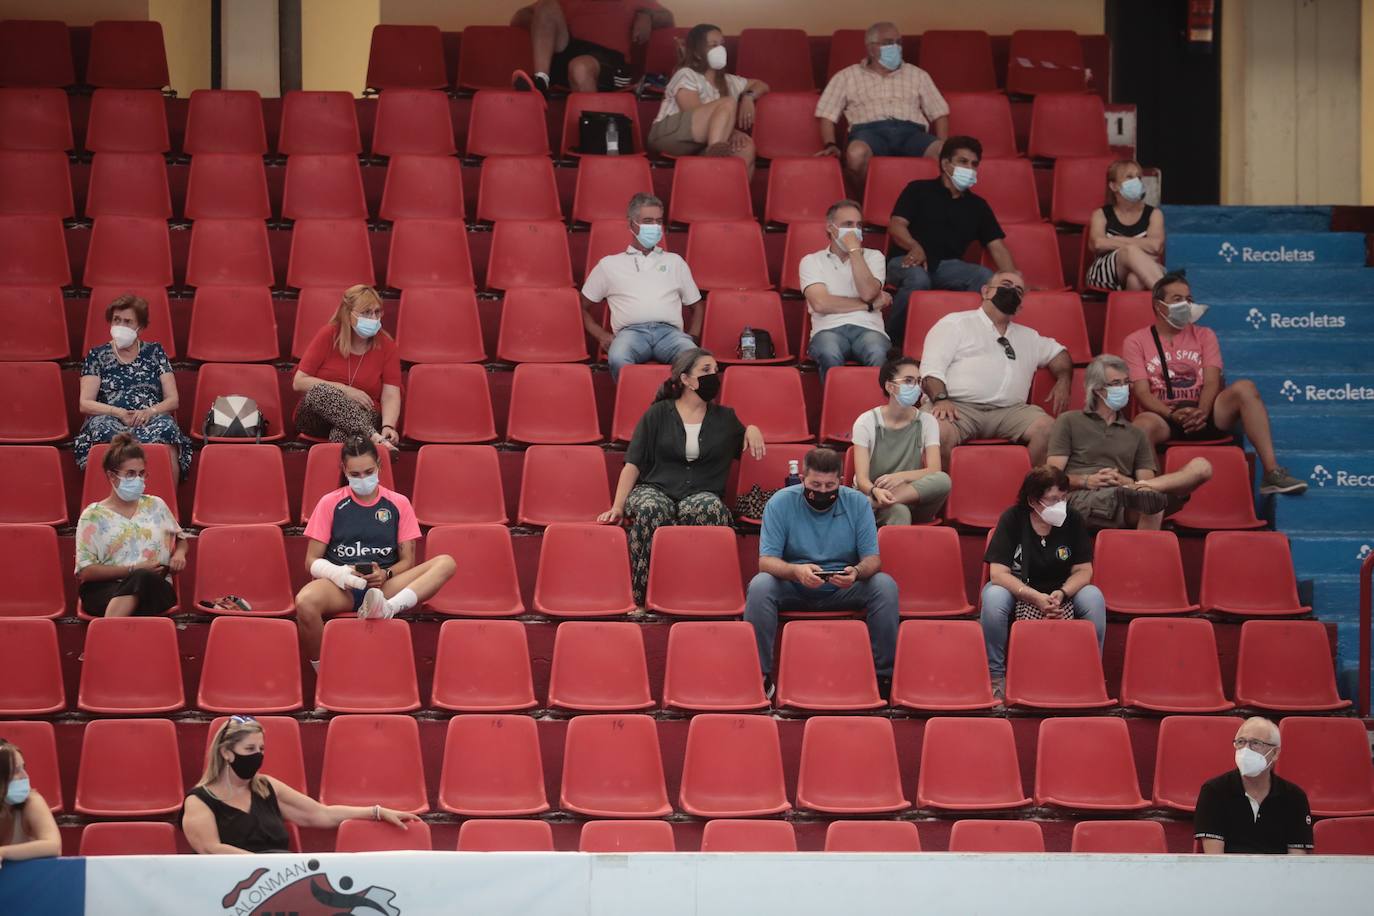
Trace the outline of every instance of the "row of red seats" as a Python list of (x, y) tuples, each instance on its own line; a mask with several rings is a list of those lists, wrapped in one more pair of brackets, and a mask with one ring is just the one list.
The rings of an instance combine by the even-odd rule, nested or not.
[(0, 24), (0, 87), (66, 87), (81, 83), (95, 87), (157, 90), (169, 85), (168, 67), (161, 23), (154, 20), (145, 21), (101, 20), (89, 28), (89, 47), (79, 80), (73, 52), (74, 37), (65, 22), (50, 20), (2, 20)]
[[(1145, 713), (1216, 713), (1239, 707), (1286, 712), (1335, 712), (1351, 705), (1338, 697), (1325, 625), (1316, 621), (1248, 621), (1241, 628), (1234, 703), (1224, 696), (1213, 625), (1207, 620), (1137, 619), (1128, 628), (1120, 704)], [(92, 620), (86, 634), (76, 708), (97, 715), (158, 715), (186, 708), (176, 629), (170, 618)], [(283, 713), (304, 707), (296, 629), (290, 621), (218, 616), (211, 624), (195, 707), (212, 712)], [(326, 623), (314, 703), (334, 713), (404, 713), (423, 708), (409, 624), (401, 620), (367, 621), (341, 617)], [(889, 704), (879, 693), (865, 624), (856, 620), (798, 620), (783, 627), (775, 702), (778, 708), (812, 712), (855, 712), (885, 709)], [(519, 621), (449, 621), (440, 628), (430, 707), (459, 712), (522, 712), (536, 707), (525, 628)], [(654, 709), (641, 626), (634, 622), (564, 622), (556, 632), (546, 707), (574, 712), (638, 712)], [(759, 711), (770, 705), (761, 688), (752, 626), (737, 622), (682, 622), (670, 628), (662, 707), (693, 712)], [(996, 706), (984, 660), (981, 626), (965, 621), (905, 621), (900, 629), (890, 704), (927, 713), (990, 710)], [(1103, 690), (1103, 668), (1090, 622), (1054, 621), (1012, 629), (1006, 704), (1034, 710), (1105, 709), (1118, 703)], [(16, 687), (0, 703), (0, 715), (45, 716), (67, 709), (55, 624), (46, 619), (0, 619), (0, 631), (13, 651)]]
[[(1139, 812), (1153, 807), (1191, 813), (1203, 781), (1234, 766), (1231, 742), (1241, 718), (1170, 716), (1160, 726), (1152, 799), (1143, 798), (1126, 721), (1115, 717), (1048, 718), (1039, 722), (1033, 793), (1026, 794), (1010, 723), (1006, 719), (936, 718), (925, 722), (914, 802), (904, 791), (892, 721), (872, 716), (818, 716), (805, 720), (795, 792), (789, 799), (776, 720), (764, 716), (703, 714), (690, 721), (676, 810), (698, 817), (761, 817), (796, 810), (841, 815), (882, 815), (913, 809), (946, 812), (1015, 810), (1036, 806), (1071, 811)], [(438, 810), (467, 817), (526, 817), (550, 811), (537, 722), (520, 715), (459, 715), (449, 720), (441, 773), (432, 793), (425, 778), (417, 721), (408, 715), (338, 715), (328, 723), (318, 793), (323, 804), (381, 805), (418, 814)], [(672, 813), (655, 720), (648, 715), (591, 715), (572, 718), (565, 730), (557, 810), (597, 818), (662, 818)], [(100, 818), (154, 817), (179, 811), (184, 793), (176, 728), (168, 719), (95, 719), (84, 726), (73, 811)], [(1279, 724), (1284, 748), (1276, 772), (1302, 786), (1317, 817), (1374, 815), (1374, 774), (1365, 727), (1357, 718), (1287, 717)], [(47, 722), (2, 722), (0, 731), (23, 748), (31, 780), (57, 811), (63, 808), (52, 725)], [(305, 771), (296, 719), (263, 717), (268, 753), (263, 772), (305, 792)], [(139, 748), (139, 767), (111, 766), (130, 746)]]

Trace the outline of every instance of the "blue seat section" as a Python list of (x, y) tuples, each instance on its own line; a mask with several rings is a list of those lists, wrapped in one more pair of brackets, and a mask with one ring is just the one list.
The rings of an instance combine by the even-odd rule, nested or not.
[(1167, 226), (1172, 246), (1175, 233), (1209, 233), (1222, 232), (1245, 233), (1325, 232), (1330, 229), (1332, 210), (1326, 206), (1183, 206), (1171, 205), (1166, 208)]
[(1364, 267), (1366, 255), (1364, 234), (1358, 233), (1308, 232), (1240, 233), (1181, 233), (1172, 230), (1168, 235), (1167, 254), (1170, 266), (1210, 267), (1227, 268), (1237, 271), (1255, 267), (1316, 269), (1331, 267)]
[(1278, 300), (1321, 301), (1328, 302), (1356, 300), (1374, 304), (1374, 289), (1367, 269), (1356, 267), (1337, 267), (1299, 270), (1280, 267), (1251, 267), (1241, 270), (1197, 262), (1185, 263), (1173, 257), (1170, 250), (1170, 267), (1186, 267), (1196, 301), (1206, 303), (1222, 298), (1231, 301), (1264, 302)]
[(1266, 302), (1223, 299), (1218, 295), (1203, 300), (1211, 306), (1204, 319), (1205, 324), (1217, 332), (1226, 343), (1227, 355), (1232, 341), (1267, 340), (1309, 340), (1323, 345), (1334, 340), (1348, 340), (1354, 335), (1361, 335), (1374, 342), (1374, 303), (1354, 301), (1320, 302), (1282, 301)]

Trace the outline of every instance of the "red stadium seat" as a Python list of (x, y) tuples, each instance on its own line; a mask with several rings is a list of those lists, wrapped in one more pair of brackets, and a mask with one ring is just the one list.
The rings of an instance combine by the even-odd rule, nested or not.
[(846, 197), (838, 160), (832, 157), (807, 157), (803, 158), (781, 158), (773, 160), (768, 171), (768, 181), (765, 208), (765, 222), (786, 224), (797, 221), (823, 221), (830, 205)]
[[(787, 157), (809, 157), (820, 151), (823, 145), (814, 113), (818, 98), (815, 92), (789, 92), (771, 91), (757, 102), (753, 135), (758, 156), (771, 160)], [(841, 199), (842, 194), (833, 199)]]
[(783, 628), (777, 684), (776, 702), (779, 707), (828, 712), (877, 709), (887, 705), (878, 692), (866, 623), (858, 620), (805, 620), (792, 622)]
[(0, 282), (7, 286), (66, 286), (71, 283), (71, 277), (61, 219), (56, 217), (42, 216), (0, 216)]
[[(1104, 105), (1100, 96), (1086, 93), (1046, 93), (1037, 96), (1032, 107), (1029, 141), (1029, 153), (1030, 157), (1055, 159), (1065, 157), (1105, 156), (1109, 154)], [(1105, 174), (1102, 183), (1105, 189)]]
[(63, 482), (62, 457), (55, 447), (46, 445), (9, 445), (3, 450), (10, 477), (0, 484), (0, 524), (27, 524), (64, 526), (68, 520), (65, 488)]
[(797, 851), (795, 830), (792, 824), (785, 821), (767, 820), (721, 820), (707, 821), (702, 833), (700, 852), (731, 853), (761, 852), (784, 853)]
[(185, 215), (192, 220), (205, 219), (265, 220), (272, 216), (262, 156), (252, 153), (202, 153), (193, 157), (185, 206)]
[(1042, 826), (1032, 821), (961, 820), (954, 823), (949, 836), (948, 852), (1011, 853), (1041, 853), (1045, 851)]
[(92, 98), (84, 146), (92, 153), (168, 152), (170, 148), (165, 102), (161, 93), (155, 90), (100, 89), (95, 92)]
[(392, 226), (386, 286), (405, 290), (420, 287), (475, 287), (465, 224), (461, 219), (400, 219)]
[(1264, 616), (1290, 616), (1310, 613), (1311, 608), (1301, 604), (1287, 536), (1280, 532), (1258, 531), (1212, 531), (1206, 536), (1202, 567), (1200, 605), (1207, 612), (1249, 617)]
[(66, 574), (59, 559), (57, 538), (53, 527), (45, 525), (8, 525), (0, 525), (0, 549), (16, 569), (23, 569), (26, 574), (17, 577), (0, 595), (0, 618), (29, 617), (57, 618), (64, 615), (66, 608), (63, 584)]
[(84, 214), (89, 218), (112, 216), (142, 217), (163, 220), (171, 218), (172, 210), (165, 160), (159, 152), (116, 153), (106, 152), (94, 156)]
[(497, 439), (486, 372), (482, 366), (473, 364), (427, 364), (414, 366), (408, 375), (404, 419), (405, 437), (413, 441), (431, 443), (468, 443), (487, 442)]
[(746, 172), (743, 160), (734, 156), (716, 157), (684, 157), (676, 161), (673, 171), (669, 217), (672, 222), (689, 224), (702, 221), (754, 220), (755, 216), (752, 209)]
[(412, 287), (402, 292), (396, 337), (402, 362), (411, 363), (451, 363), (480, 362), (486, 359), (475, 292), (471, 287)]
[(289, 220), (312, 219), (339, 220), (366, 219), (368, 214), (357, 157), (351, 154), (296, 154), (287, 159), (282, 215)]
[(604, 453), (599, 447), (592, 445), (559, 446), (549, 445), (533, 445), (526, 450), (523, 464), (517, 524), (539, 526), (560, 522), (593, 522), (612, 505)]
[(501, 220), (494, 224), (486, 284), (489, 289), (506, 290), (519, 287), (548, 288), (573, 286), (571, 264), (566, 227), (556, 220), (535, 221)]
[(1063, 411), (1056, 411), (1051, 401), (1054, 386), (1057, 381), (1053, 374), (1047, 369), (1039, 369), (1033, 378), (1028, 403), (1041, 407), (1051, 416), (1057, 418), (1061, 413), (1081, 409), (1086, 402), (1085, 381), (1085, 368), (1077, 367), (1071, 371), (1070, 390), (1068, 402)]
[(458, 712), (479, 713), (516, 712), (531, 709), (538, 705), (533, 690), (529, 651), (524, 624), (518, 621), (447, 620), (441, 625), (435, 656), (432, 707)]
[(1031, 94), (1053, 92), (1082, 92), (1086, 83), (1082, 46), (1078, 35), (1070, 30), (1014, 30), (1010, 42), (1006, 91), (1015, 94)]
[(826, 73), (826, 80), (831, 79), (839, 70), (856, 63), (861, 63), (866, 59), (865, 29), (837, 29), (831, 34)]
[(230, 524), (211, 527), (202, 531), (197, 541), (198, 566), (193, 597), (199, 611), (215, 614), (233, 614), (238, 612), (204, 608), (199, 602), (206, 601), (212, 604), (227, 595), (237, 595), (249, 603), (254, 616), (288, 616), (294, 611), (294, 596), (281, 529), (274, 524)]
[(280, 153), (287, 156), (302, 154), (359, 154), (362, 150), (354, 102), (352, 94), (344, 91), (296, 91), (288, 91), (283, 97), (280, 131), (277, 146)]
[(311, 287), (301, 288), (298, 293), (296, 310), (290, 354), (293, 359), (299, 360), (320, 329), (332, 319), (339, 307), (343, 291), (346, 287), (341, 284), (323, 287)]
[(281, 450), (272, 445), (218, 443), (207, 445), (201, 450), (191, 524), (201, 527), (211, 525), (286, 525), (290, 522)]
[(769, 289), (772, 285), (767, 276), (766, 260), (760, 226), (751, 220), (732, 221), (702, 221), (693, 223), (688, 234), (686, 258), (693, 277), (700, 288), (709, 290), (722, 289)]
[(78, 855), (85, 857), (119, 855), (176, 855), (178, 851), (175, 825), (164, 822), (98, 822), (85, 825), (82, 829)]
[(1024, 447), (1012, 445), (960, 445), (951, 453), (949, 473), (952, 479), (952, 490), (944, 511), (946, 518), (953, 523), (974, 528), (993, 529), (1004, 510), (1015, 502), (1016, 493), (1020, 483), (1031, 469), (1028, 453)]
[(260, 156), (268, 152), (261, 97), (255, 90), (211, 90), (197, 89), (191, 93), (185, 135), (182, 147), (185, 153), (193, 157), (202, 154), (247, 154)]
[(652, 30), (645, 54), (645, 72), (668, 76), (675, 71), (679, 43), (685, 40), (689, 30), (687, 27), (671, 27)]
[(1096, 535), (1094, 555), (1094, 580), (1104, 593), (1108, 610), (1117, 613), (1135, 615), (1180, 614), (1196, 612), (1199, 606), (1189, 601), (1177, 536), (1171, 531), (1146, 531), (1130, 529), (1104, 529)]
[(646, 710), (654, 706), (650, 691), (642, 632), (639, 624), (571, 621), (559, 626), (556, 631), (549, 686), (548, 706), (580, 712), (613, 712)]
[(65, 403), (59, 368), (55, 362), (0, 362), (0, 386), (11, 392), (25, 392), (23, 398), (9, 397), (0, 406), (0, 444), (31, 444), (53, 442), (66, 439), (68, 432)]
[(74, 148), (67, 97), (61, 89), (31, 88), (0, 88), (0, 123), (6, 124), (6, 131), (0, 137), (0, 149), (23, 151), (66, 151)]
[(998, 89), (994, 68), (991, 43), (987, 32), (979, 30), (926, 30), (920, 37), (919, 66), (928, 72), (941, 91), (990, 92)]
[[(181, 809), (184, 795), (175, 725), (168, 718), (95, 720), (86, 724), (83, 734), (74, 808), (77, 813), (92, 817), (147, 817), (170, 814)], [(136, 749), (137, 766), (112, 765), (113, 761), (128, 759), (132, 749)]]
[(582, 307), (577, 290), (569, 288), (535, 289), (524, 288), (508, 290), (502, 304), (500, 329), (497, 346), (497, 358), (511, 363), (538, 362), (548, 363), (585, 361), (588, 357)]
[(589, 156), (582, 159), (578, 166), (572, 208), (572, 220), (589, 223), (599, 220), (623, 221), (626, 217), (626, 203), (637, 193), (652, 193), (652, 180), (647, 158), (634, 156)]
[(335, 845), (335, 852), (431, 851), (432, 847), (431, 835), (429, 825), (422, 821), (408, 821), (401, 829), (388, 823), (367, 819), (354, 819), (344, 820), (338, 827)]
[(86, 68), (86, 82), (95, 87), (158, 90), (170, 84), (161, 22), (155, 21), (121, 21), (96, 21), (91, 30), (89, 59)]
[[(735, 534), (732, 529), (719, 526), (669, 526), (661, 526), (655, 531), (651, 554), (646, 603), (647, 608), (672, 616), (695, 617), (736, 616), (743, 613), (744, 597), (740, 584), (739, 561)], [(719, 572), (703, 582), (700, 572), (705, 568)]]
[(508, 26), (467, 26), (463, 29), (463, 47), (459, 59), (456, 85), (457, 89), (511, 89), (511, 72), (517, 68), (533, 74), (529, 30)]
[(377, 90), (420, 89), (443, 89), (447, 87), (442, 39), (440, 28), (430, 25), (401, 25), (379, 24), (373, 26), (366, 81), (367, 87)]
[[(255, 364), (205, 363), (198, 371), (192, 416), (203, 422), (218, 395), (245, 395), (255, 400), (266, 425), (261, 441), (266, 442), (279, 440), (285, 437), (283, 415), (278, 384), (279, 374), (275, 367)], [(192, 437), (204, 440), (203, 428), (198, 425), (190, 430)]]
[(500, 524), (446, 525), (431, 530), (426, 543), (427, 554), (449, 553), (459, 565), (458, 573), (425, 605), (431, 610), (443, 614), (474, 617), (511, 617), (524, 613), (509, 529)]
[(796, 800), (797, 808), (835, 814), (874, 814), (904, 810), (911, 804), (903, 797), (892, 722), (887, 719), (858, 716), (809, 717), (804, 728)]
[(1168, 448), (1165, 454), (1164, 474), (1172, 473), (1182, 468), (1195, 457), (1203, 457), (1212, 464), (1212, 478), (1193, 491), (1187, 504), (1170, 518), (1177, 527), (1208, 530), (1219, 529), (1252, 529), (1264, 527), (1265, 522), (1255, 516), (1253, 490), (1253, 473), (1242, 449), (1234, 446), (1180, 446)]
[[(765, 458), (755, 459), (746, 454), (740, 458), (736, 489), (731, 503), (736, 503), (739, 497), (748, 493), (756, 485), (767, 492), (782, 487), (789, 472), (789, 461), (797, 461), (799, 469), (805, 455), (813, 446), (809, 444), (770, 444)], [(758, 524), (761, 520), (740, 515), (742, 520)]]
[(634, 611), (625, 533), (622, 528), (587, 524), (563, 524), (550, 525), (545, 531), (541, 547), (532, 610), (556, 617), (606, 617), (626, 614)]
[(414, 507), (419, 521), (423, 526), (485, 523), (504, 524), (507, 520), (498, 457), (494, 447), (487, 445), (436, 445), (421, 446), (417, 462), (413, 494)]
[(993, 158), (984, 153), (985, 157), (978, 170), (977, 194), (991, 206), (998, 221), (1003, 224), (1018, 222), (1038, 222), (1042, 221), (1033, 171), (1029, 160), (1017, 158)]
[(1038, 620), (1012, 626), (1009, 644), (1009, 662), (1006, 681), (1006, 705), (1051, 709), (1095, 709), (1113, 705), (1115, 701), (1106, 694), (1100, 653), (1092, 623), (1086, 620)]
[(811, 64), (809, 38), (803, 28), (743, 28), (739, 35), (737, 71), (768, 83), (769, 89), (783, 92), (812, 91), (815, 87)]
[(340, 618), (328, 621), (324, 629), (315, 695), (316, 706), (337, 713), (404, 713), (420, 708), (414, 651), (410, 635), (410, 624), (404, 620), (371, 620)]
[(499, 156), (541, 157), (547, 159), (550, 153), (548, 129), (546, 123), (546, 102), (540, 94), (510, 91), (508, 75), (505, 90), (484, 89), (473, 97), (467, 135), (467, 155), (476, 157)]
[(610, 820), (584, 823), (580, 832), (579, 852), (591, 853), (675, 852), (676, 848), (672, 825), (664, 821), (642, 821)]
[(1032, 800), (1024, 793), (1011, 723), (1004, 719), (943, 717), (928, 720), (923, 736), (917, 795), (917, 807), (958, 811), (1005, 810), (1028, 807)]
[(402, 155), (426, 155), (449, 156), (456, 152), (448, 97), (444, 92), (427, 89), (394, 89), (381, 94), (378, 100), (372, 148), (373, 155), (391, 157)]
[(1352, 704), (1338, 695), (1332, 660), (1332, 648), (1324, 624), (1317, 621), (1246, 621), (1241, 628), (1235, 692), (1237, 702), (1240, 706), (1287, 712), (1318, 712), (1345, 709)]
[(1127, 636), (1121, 695), (1122, 706), (1164, 713), (1206, 713), (1227, 711), (1235, 706), (1224, 697), (1215, 636), (1211, 622), (1205, 620), (1137, 618), (1131, 621)]
[(1164, 854), (1168, 852), (1163, 825), (1157, 821), (1083, 821), (1075, 824), (1072, 837), (1071, 853), (1134, 854)]
[(384, 220), (429, 219), (462, 220), (465, 213), (460, 161), (452, 156), (428, 155), (396, 155), (390, 160), (378, 215)]
[(41, 794), (54, 814), (60, 813), (64, 807), (55, 737), (52, 723), (48, 721), (10, 721), (0, 721), (0, 735), (20, 749), (25, 758), (25, 767), (30, 777), (32, 790)]
[(827, 373), (821, 410), (820, 429), (820, 441), (846, 444), (852, 444), (853, 424), (858, 417), (870, 409), (885, 404), (887, 399), (878, 382), (878, 368), (865, 366), (838, 366)]
[(1103, 716), (1076, 718), (1049, 718), (1041, 722), (1037, 747), (1035, 803), (1069, 809), (1126, 811), (1146, 809), (1150, 804), (1141, 797), (1128, 728), (1124, 719)]
[[(714, 353), (718, 364), (750, 363), (755, 365), (788, 362), (792, 359), (788, 349), (786, 326), (779, 294), (770, 290), (714, 290), (707, 295), (705, 317), (702, 334), (702, 346)], [(745, 327), (766, 331), (771, 335), (776, 355), (770, 359), (744, 360), (739, 354), (740, 337)]]
[[(49, 620), (36, 618), (5, 618), (0, 618), (0, 639), (7, 648), (11, 659), (9, 667), (12, 678), (4, 696), (0, 696), (0, 716), (46, 716), (62, 711), (66, 706), (64, 683), (55, 625)], [(6, 736), (1, 728), (0, 736)]]
[(197, 289), (193, 305), (186, 357), (198, 361), (247, 362), (276, 360), (279, 354), (274, 305), (269, 288), (258, 286), (208, 286)]
[(1147, 290), (1137, 291), (1113, 291), (1108, 294), (1102, 353), (1121, 355), (1124, 350), (1124, 338), (1131, 333), (1152, 324), (1154, 317), (1151, 292)]
[(800, 292), (799, 265), (802, 258), (807, 254), (824, 249), (828, 246), (829, 242), (824, 222), (794, 223), (788, 225), (785, 238), (782, 273), (780, 287), (787, 292)]
[(171, 286), (173, 281), (170, 243), (166, 220), (133, 217), (105, 216), (94, 221), (82, 284), (88, 286), (143, 284), (154, 286)]
[(628, 442), (631, 438), (635, 427), (669, 373), (669, 367), (659, 364), (626, 365), (621, 369), (613, 409), (612, 440), (618, 442)]
[(646, 715), (591, 715), (576, 717), (567, 725), (559, 808), (593, 817), (618, 818), (653, 818), (667, 816), (672, 810), (668, 801), (654, 720)]
[[(629, 158), (627, 154), (644, 152), (643, 135), (636, 96), (629, 93), (588, 93), (570, 92), (565, 99), (559, 151), (560, 158), (580, 156), (580, 117), (584, 111), (622, 114), (631, 120), (633, 137), (619, 137), (620, 155), (608, 157), (614, 159)], [(607, 157), (589, 156), (579, 167), (593, 161)], [(625, 195), (623, 199), (628, 200), (630, 195)]]
[[(1004, 241), (1026, 283), (1028, 290), (1065, 290), (1069, 286), (1064, 281), (1064, 274), (1055, 228), (1047, 223), (1014, 223), (1003, 226), (1006, 236)], [(996, 267), (990, 254), (984, 251), (983, 262), (985, 266)]]
[(960, 566), (960, 552), (957, 532), (952, 528), (936, 526), (886, 526), (879, 529), (879, 551), (889, 558), (884, 568), (898, 583), (900, 596), (900, 612), (903, 617), (949, 617), (971, 614), (974, 609), (968, 602)]
[[(146, 493), (161, 498), (167, 505), (174, 517), (180, 518), (176, 489), (179, 472), (172, 469), (171, 447), (159, 444), (141, 444), (144, 452), (146, 475)], [(84, 507), (105, 498), (109, 493), (111, 488), (103, 469), (103, 459), (109, 447), (106, 443), (92, 444), (84, 474), (80, 505)]]
[(67, 156), (60, 150), (10, 150), (0, 152), (0, 213), (7, 215), (27, 215), (69, 218), (75, 215), (68, 161)]
[(260, 219), (202, 219), (193, 222), (186, 278), (187, 285), (195, 287), (218, 285), (271, 287), (275, 280), (265, 222)]
[(559, 220), (563, 218), (551, 161), (545, 155), (515, 156), (504, 155), (490, 157), (482, 162), (476, 210), (477, 219), (483, 221), (512, 220), (528, 221)]
[(597, 413), (590, 368), (584, 365), (524, 363), (515, 367), (506, 436), (512, 441), (530, 444), (579, 444), (597, 442), (602, 438)]
[[(757, 664), (757, 650), (752, 626), (742, 621), (703, 622), (678, 622), (669, 631), (663, 702), (664, 707), (699, 712), (738, 712), (758, 710), (769, 706), (763, 692)], [(665, 526), (661, 531), (688, 530)]]
[(406, 715), (364, 715), (341, 716), (330, 720), (326, 735), (320, 783), (320, 803), (328, 805), (382, 806), (418, 814), (429, 811), (416, 719)]
[(1168, 716), (1162, 720), (1158, 734), (1153, 795), (1153, 805), (1189, 813), (1195, 810), (1198, 793), (1203, 782), (1234, 767), (1234, 754), (1231, 742), (1244, 720), (1238, 717), (1202, 716)]
[[(1019, 156), (1010, 104), (1005, 94), (999, 91), (971, 91), (967, 92), (943, 91), (950, 109), (949, 128), (951, 136), (963, 135), (977, 137), (983, 148), (983, 158), (985, 166), (991, 159), (1012, 158)], [(980, 184), (986, 176), (980, 171)]]
[[(362, 220), (335, 220), (311, 219), (297, 221), (293, 227), (287, 274), (287, 285), (299, 289), (307, 287), (334, 287), (343, 288), (360, 283), (373, 284), (376, 275), (373, 268), (366, 222)], [(393, 276), (397, 269), (395, 257), (390, 267)], [(393, 234), (392, 245), (397, 244)]]
[(1280, 722), (1282, 750), (1274, 770), (1278, 775), (1302, 787), (1307, 795), (1313, 817), (1374, 816), (1374, 765), (1371, 761), (1368, 734), (1363, 723), (1355, 718), (1288, 716)]
[(1107, 179), (1107, 170), (1114, 160), (1112, 156), (1070, 156), (1057, 159), (1054, 164), (1051, 219), (1055, 223), (1064, 223), (1087, 227), (1093, 213), (1102, 208)]
[(76, 82), (69, 31), (65, 23), (57, 20), (6, 19), (0, 22), (0, 86), (13, 87), (67, 87)]
[(813, 437), (806, 414), (800, 373), (793, 367), (760, 367), (736, 365), (725, 371), (720, 403), (733, 407), (745, 424), (758, 426), (768, 443), (808, 441)]
[(986, 659), (980, 626), (974, 621), (911, 620), (900, 625), (894, 669), (891, 700), (894, 705), (922, 711), (966, 711), (992, 708), (996, 705), (985, 663)]
[[(302, 793), (307, 791), (305, 768), (299, 722), (290, 716), (266, 715), (257, 717), (258, 724), (263, 728), (264, 746), (270, 750), (270, 755), (265, 757), (261, 774), (273, 777)], [(224, 715), (211, 721), (206, 737), (208, 752), (216, 734), (227, 720)]]
[(1319, 821), (1314, 825), (1314, 853), (1318, 855), (1351, 855), (1374, 856), (1374, 816), (1336, 818)]
[(918, 359), (922, 356), (924, 343), (929, 330), (944, 316), (952, 313), (980, 308), (981, 296), (976, 292), (930, 290), (914, 292), (910, 298), (903, 353)]
[(293, 621), (236, 617), (218, 617), (211, 623), (205, 648), (196, 708), (213, 712), (238, 714), (291, 713), (303, 706), (297, 632)]
[(177, 711), (185, 706), (175, 624), (167, 617), (96, 618), (88, 623), (83, 656), (77, 706), (81, 711), (102, 715), (146, 715)]
[(851, 820), (847, 821), (832, 821), (826, 830), (825, 852), (857, 853), (904, 853), (922, 851), (918, 829), (914, 823), (903, 821), (881, 821)]
[[(551, 826), (547, 822), (535, 820), (486, 820), (474, 819), (463, 822), (459, 830), (457, 849), (461, 852), (507, 852), (514, 851), (537, 852), (554, 852)], [(465, 31), (470, 31), (475, 27), (470, 26)]]
[(870, 159), (866, 176), (863, 198), (863, 211), (865, 224), (887, 227), (895, 205), (900, 195), (911, 181), (938, 178), (939, 167), (935, 160), (922, 157), (889, 157), (875, 156)]

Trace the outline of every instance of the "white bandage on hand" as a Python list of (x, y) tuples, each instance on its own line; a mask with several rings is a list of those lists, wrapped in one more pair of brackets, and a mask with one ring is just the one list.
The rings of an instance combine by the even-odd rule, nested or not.
[(361, 589), (366, 588), (367, 584), (366, 580), (354, 574), (350, 567), (334, 564), (323, 558), (314, 561), (310, 569), (311, 575), (316, 578), (328, 580), (341, 589)]

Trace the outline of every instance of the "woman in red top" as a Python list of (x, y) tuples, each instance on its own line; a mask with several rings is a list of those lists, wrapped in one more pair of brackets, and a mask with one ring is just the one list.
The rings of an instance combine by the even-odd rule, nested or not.
[(302, 357), (293, 380), (293, 389), (304, 394), (295, 410), (295, 427), (304, 434), (340, 442), (352, 435), (363, 436), (378, 445), (395, 451), (400, 440), (396, 427), (401, 401), (401, 371), (397, 343), (381, 327), (383, 300), (373, 287), (356, 284), (345, 291), (335, 316), (316, 335)]

